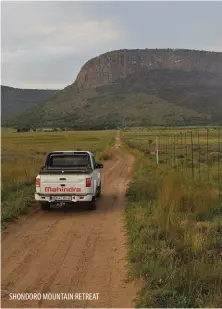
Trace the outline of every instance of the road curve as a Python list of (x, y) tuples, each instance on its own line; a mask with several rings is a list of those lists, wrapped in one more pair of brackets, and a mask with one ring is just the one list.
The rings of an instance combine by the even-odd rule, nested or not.
[[(124, 195), (127, 184), (130, 180), (133, 157), (119, 148), (119, 143), (117, 138), (115, 156), (112, 160), (105, 162), (102, 174), (102, 195), (96, 211), (92, 212), (79, 208), (67, 210), (53, 210), (49, 212), (39, 211), (10, 225), (2, 234), (2, 308), (24, 307), (28, 308), (47, 307), (57, 308), (62, 307), (101, 307), (134, 307), (134, 300), (137, 290), (137, 284), (126, 282), (127, 276), (126, 249), (123, 225)], [(9, 300), (9, 293), (99, 293), (97, 300), (38, 300), (29, 300), (25, 301)]]

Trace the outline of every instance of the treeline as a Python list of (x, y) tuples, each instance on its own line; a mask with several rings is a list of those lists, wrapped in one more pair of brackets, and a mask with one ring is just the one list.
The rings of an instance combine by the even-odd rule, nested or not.
[(68, 129), (62, 128), (50, 128), (52, 129), (48, 128), (49, 129), (45, 128), (46, 129), (37, 128), (39, 129), (27, 127), (18, 127), (20, 128), (16, 128), (16, 132), (34, 132), (38, 131), (51, 132), (61, 131), (65, 131)]

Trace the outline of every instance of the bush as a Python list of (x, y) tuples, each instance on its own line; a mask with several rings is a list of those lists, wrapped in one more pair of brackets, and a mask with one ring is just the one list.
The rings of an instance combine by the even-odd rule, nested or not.
[(111, 160), (114, 156), (114, 151), (111, 149), (106, 149), (99, 157), (100, 160), (103, 161)]
[(20, 127), (22, 128), (18, 128), (16, 132), (28, 132), (32, 129), (29, 127)]

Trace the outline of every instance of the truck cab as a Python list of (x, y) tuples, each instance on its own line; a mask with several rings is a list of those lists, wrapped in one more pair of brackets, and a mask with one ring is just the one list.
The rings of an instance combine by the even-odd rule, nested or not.
[(55, 151), (48, 154), (44, 165), (39, 172), (36, 178), (36, 186), (35, 199), (41, 206), (43, 210), (48, 210), (51, 204), (58, 204), (63, 206), (67, 204), (73, 204), (78, 202), (84, 202), (88, 204), (90, 210), (96, 209), (96, 199), (100, 197), (101, 191), (101, 175), (100, 170), (104, 166), (101, 164), (96, 162), (94, 155), (88, 151)]

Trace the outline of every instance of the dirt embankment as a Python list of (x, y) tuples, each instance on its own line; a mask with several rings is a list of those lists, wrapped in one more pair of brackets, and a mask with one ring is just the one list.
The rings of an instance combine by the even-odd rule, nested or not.
[[(18, 222), (8, 227), (2, 234), (2, 307), (108, 307), (134, 307), (134, 300), (137, 290), (135, 283), (126, 283), (127, 275), (126, 250), (123, 223), (124, 195), (127, 184), (130, 180), (133, 160), (131, 155), (121, 150), (119, 139), (117, 138), (114, 158), (104, 164), (104, 169), (102, 173), (102, 196), (98, 204), (98, 209), (93, 212), (85, 211), (80, 208), (68, 210), (53, 210), (49, 212), (39, 211), (32, 215), (22, 219)], [(58, 300), (51, 301), (41, 300), (23, 301), (9, 300), (9, 293), (99, 293), (98, 300), (85, 300), (80, 301)]]

